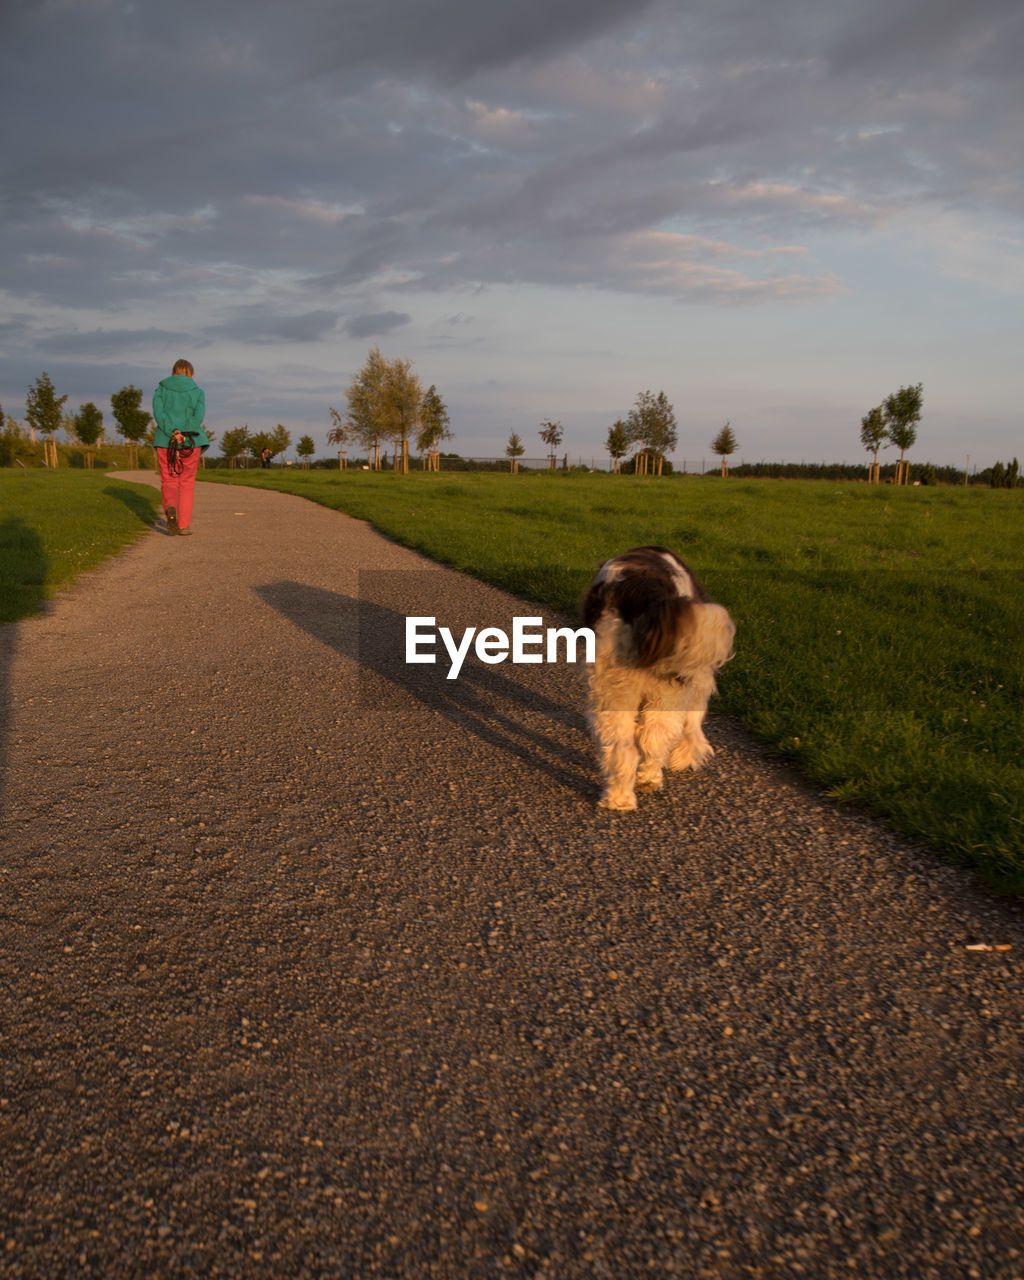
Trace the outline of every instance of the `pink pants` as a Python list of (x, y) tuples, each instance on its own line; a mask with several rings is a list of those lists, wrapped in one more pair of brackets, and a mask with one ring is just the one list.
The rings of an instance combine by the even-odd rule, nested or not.
[(161, 482), (162, 501), (165, 510), (171, 506), (175, 507), (178, 528), (187, 528), (190, 524), (193, 506), (195, 481), (201, 457), (201, 451), (197, 446), (189, 457), (179, 458), (182, 470), (180, 475), (173, 474), (168, 464), (167, 449), (160, 447), (156, 451)]

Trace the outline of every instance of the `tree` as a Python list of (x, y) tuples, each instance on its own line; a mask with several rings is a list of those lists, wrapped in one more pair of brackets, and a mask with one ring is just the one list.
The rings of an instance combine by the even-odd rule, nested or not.
[(86, 467), (91, 470), (93, 466), (93, 449), (102, 434), (103, 426), (103, 414), (93, 402), (86, 402), (81, 407), (78, 413), (72, 421), (72, 429), (73, 433), (86, 449)]
[(291, 438), (290, 434), (282, 424), (277, 424), (270, 438), (270, 446), (272, 456), (279, 453), (283, 453), (291, 446)]
[(23, 455), (28, 456), (26, 439), (18, 421), (9, 415), (5, 415), (0, 406), (0, 467), (10, 466)]
[(258, 457), (264, 450), (268, 450), (271, 457), (284, 452), (290, 447), (291, 441), (290, 434), (282, 424), (278, 424), (273, 432), (262, 431), (248, 435), (247, 444)]
[(33, 442), (36, 429), (44, 436), (44, 455), (45, 465), (57, 466), (56, 446), (52, 436), (62, 425), (62, 409), (69, 396), (57, 397), (53, 384), (47, 373), (43, 372), (28, 390), (26, 402), (26, 418), (31, 429)]
[(422, 398), (420, 409), (420, 419), (421, 429), (416, 442), (416, 447), (424, 456), (424, 465), (428, 470), (439, 471), (439, 444), (443, 441), (451, 439), (453, 435), (450, 429), (450, 420), (447, 408), (436, 390), (436, 386), (432, 384)]
[(871, 483), (878, 483), (880, 478), (880, 469), (878, 461), (878, 453), (880, 448), (884, 447), (888, 436), (883, 408), (881, 405), (874, 408), (862, 418), (860, 438), (865, 448), (874, 455), (869, 468), (869, 479)]
[(30, 457), (31, 453), (27, 438), (21, 429), (17, 420), (0, 412), (0, 468), (12, 465), (23, 457)]
[(347, 424), (353, 436), (367, 447), (371, 469), (380, 470), (380, 439), (386, 432), (387, 424), (384, 402), (387, 364), (378, 347), (373, 347), (364, 365), (352, 379), (346, 395), (348, 406)]
[(143, 391), (130, 384), (111, 396), (111, 406), (114, 418), (118, 425), (118, 431), (128, 444), (128, 463), (130, 469), (137, 466), (136, 451), (140, 442), (144, 439), (150, 420), (150, 414), (141, 408)]
[(897, 467), (896, 484), (909, 484), (909, 465), (904, 458), (906, 450), (912, 447), (917, 437), (917, 424), (920, 420), (923, 401), (923, 383), (915, 386), (901, 386), (898, 391), (887, 397), (883, 404), (887, 435), (893, 444), (900, 449), (900, 459)]
[(331, 406), (329, 411), (333, 424), (327, 435), (327, 443), (339, 448), (339, 470), (345, 470), (347, 462), (347, 446), (352, 435), (352, 431), (347, 419), (343, 419), (340, 413)]
[[(348, 411), (344, 427), (367, 447), (372, 469), (381, 469), (380, 440), (389, 438), (395, 441), (394, 470), (408, 472), (408, 443), (410, 435), (422, 419), (424, 396), (419, 378), (413, 371), (411, 361), (400, 359), (387, 361), (377, 346), (369, 352), (366, 363), (353, 378), (347, 391)], [(438, 396), (433, 409), (440, 409), (446, 430), (447, 414)]]
[(270, 448), (271, 434), (267, 431), (249, 432), (247, 439), (247, 446), (257, 460), (260, 461), (263, 451)]
[(542, 439), (549, 447), (549, 469), (556, 469), (556, 458), (555, 451), (563, 436), (563, 428), (561, 422), (546, 420), (540, 424), (539, 433)]
[(510, 461), (510, 473), (518, 473), (519, 469), (519, 459), (525, 451), (525, 447), (517, 433), (512, 432), (509, 437), (505, 452)]
[(626, 423), (621, 419), (616, 421), (608, 431), (605, 447), (613, 462), (613, 472), (619, 475), (621, 467), (621, 460), (629, 451), (630, 440)]
[(624, 424), (628, 441), (638, 446), (635, 465), (635, 474), (646, 474), (650, 468), (658, 475), (662, 474), (665, 455), (675, 449), (678, 440), (674, 411), (663, 390), (655, 396), (648, 390), (638, 394)]
[(732, 455), (738, 447), (735, 435), (728, 421), (711, 443), (711, 450), (721, 456), (721, 473), (723, 478), (728, 475), (728, 457)]
[(408, 439), (410, 434), (419, 422), (423, 393), (419, 377), (412, 372), (412, 361), (396, 359), (385, 364), (383, 407), (385, 418), (384, 432), (395, 442), (394, 471), (408, 474)]
[(989, 481), (992, 488), (1016, 488), (1020, 486), (1020, 465), (1018, 460), (1015, 456), (1010, 463), (1004, 465), (1001, 460), (997, 461), (989, 471)]
[(250, 438), (247, 424), (246, 426), (225, 432), (221, 441), (221, 452), (224, 457), (229, 460), (229, 466), (233, 469), (238, 458), (246, 453), (250, 446)]
[(308, 435), (304, 435), (300, 439), (296, 447), (296, 452), (302, 461), (302, 465), (307, 469), (310, 465), (310, 460), (315, 453), (316, 446), (312, 438)]

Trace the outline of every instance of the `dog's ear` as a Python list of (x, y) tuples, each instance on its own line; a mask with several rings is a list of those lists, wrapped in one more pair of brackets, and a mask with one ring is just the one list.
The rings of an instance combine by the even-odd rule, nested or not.
[(638, 667), (647, 668), (676, 652), (685, 636), (693, 629), (692, 603), (677, 596), (664, 596), (649, 603), (647, 607), (630, 619), (635, 661)]
[(581, 602), (580, 611), (585, 626), (593, 629), (607, 607), (607, 587), (602, 583), (592, 583)]
[(694, 602), (686, 640), (686, 661), (696, 666), (705, 666), (718, 671), (733, 655), (733, 645), (735, 633), (735, 625), (727, 610), (721, 605), (710, 602)]
[(727, 609), (715, 603), (686, 600), (675, 597), (655, 602), (633, 621), (632, 632), (636, 666), (649, 667), (662, 660), (671, 658), (680, 675), (708, 668), (716, 672), (731, 657), (735, 628)]

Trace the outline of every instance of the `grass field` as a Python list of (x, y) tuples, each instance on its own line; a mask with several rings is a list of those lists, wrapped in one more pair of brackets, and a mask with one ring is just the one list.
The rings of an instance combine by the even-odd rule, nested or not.
[(861, 804), (953, 859), (969, 862), (993, 886), (1024, 893), (1024, 492), (891, 487), (770, 480), (719, 481), (694, 477), (655, 481), (599, 475), (409, 475), (315, 472), (207, 475), (210, 482), (255, 484), (293, 492), (361, 518), (407, 546), (534, 601), (572, 614), (596, 563), (632, 545), (661, 542), (682, 554), (737, 621), (736, 657), (722, 673), (718, 706), (740, 716), (759, 737), (796, 762), (835, 799)]
[(129, 485), (106, 478), (101, 471), (32, 469), (24, 473), (18, 468), (0, 470), (0, 624), (35, 614), (56, 590), (71, 583), (82, 572), (97, 565), (135, 539), (156, 520), (159, 509), (159, 493), (148, 486)]

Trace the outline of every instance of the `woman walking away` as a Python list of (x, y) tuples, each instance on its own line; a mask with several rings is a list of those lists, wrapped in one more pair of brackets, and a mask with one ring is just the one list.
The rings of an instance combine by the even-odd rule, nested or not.
[(194, 369), (190, 362), (182, 359), (176, 362), (171, 376), (162, 380), (154, 393), (152, 410), (156, 425), (154, 440), (161, 482), (162, 499), (169, 534), (190, 535), (195, 483), (201, 455), (209, 446), (209, 440), (203, 428), (205, 412), (205, 394), (193, 381)]

